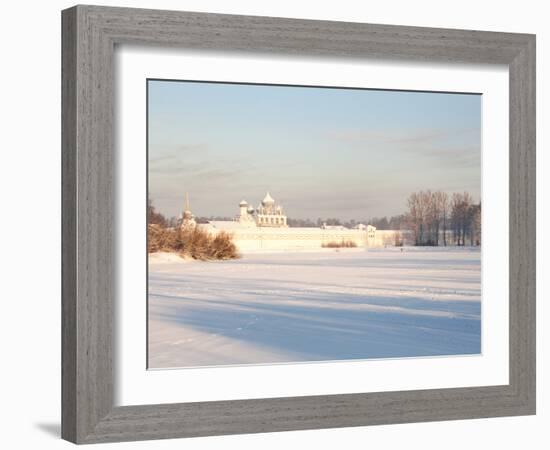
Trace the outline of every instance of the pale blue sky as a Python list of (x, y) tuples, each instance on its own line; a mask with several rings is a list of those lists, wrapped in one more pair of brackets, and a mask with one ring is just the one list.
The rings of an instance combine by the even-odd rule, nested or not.
[(238, 203), (243, 199), (256, 206), (268, 190), (284, 206), (288, 216), (294, 218), (337, 217), (346, 220), (404, 213), (409, 192), (422, 189), (443, 190), (448, 192), (468, 190), (478, 201), (481, 182), (481, 95), (251, 85), (149, 80), (148, 84), (149, 116), (149, 195), (158, 210), (168, 216), (179, 215), (183, 206), (185, 192), (189, 192), (193, 212), (200, 216), (234, 216), (238, 211)]

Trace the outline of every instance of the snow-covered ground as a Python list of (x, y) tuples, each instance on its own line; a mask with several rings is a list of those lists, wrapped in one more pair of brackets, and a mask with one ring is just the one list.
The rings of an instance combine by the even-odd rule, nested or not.
[(149, 262), (149, 364), (151, 368), (377, 358), (467, 354), (480, 353), (481, 275), (479, 250), (464, 248), (390, 248), (386, 249), (325, 249), (315, 252), (246, 254), (240, 260), (211, 262), (184, 260), (172, 255), (152, 255)]

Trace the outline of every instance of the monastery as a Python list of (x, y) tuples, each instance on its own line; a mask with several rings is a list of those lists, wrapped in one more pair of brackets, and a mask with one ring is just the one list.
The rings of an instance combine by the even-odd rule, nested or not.
[(375, 226), (360, 224), (352, 229), (341, 226), (329, 226), (324, 224), (320, 227), (289, 227), (287, 223), (287, 217), (282, 206), (276, 202), (268, 192), (256, 209), (244, 200), (239, 203), (239, 214), (232, 221), (211, 221), (205, 224), (197, 224), (193, 215), (190, 210), (188, 198), (186, 195), (186, 205), (182, 215), (182, 227), (193, 227), (197, 226), (213, 234), (224, 232), (231, 234), (235, 244), (240, 251), (269, 250), (287, 250), (316, 249), (342, 243), (352, 243), (357, 247), (374, 247), (393, 246), (399, 243), (403, 243), (403, 232), (396, 230), (377, 230)]

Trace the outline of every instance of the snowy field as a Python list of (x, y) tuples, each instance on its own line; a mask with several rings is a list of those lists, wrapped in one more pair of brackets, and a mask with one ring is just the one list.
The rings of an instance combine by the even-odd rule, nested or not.
[(480, 353), (481, 278), (479, 249), (432, 248), (382, 249), (325, 249), (315, 252), (247, 254), (238, 260), (214, 262), (188, 261), (172, 255), (152, 255), (149, 262), (149, 368), (293, 362), (467, 354)]

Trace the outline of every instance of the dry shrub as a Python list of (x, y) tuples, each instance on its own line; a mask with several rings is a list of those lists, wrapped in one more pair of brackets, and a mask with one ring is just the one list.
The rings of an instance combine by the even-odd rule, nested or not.
[(151, 224), (148, 228), (148, 249), (149, 253), (160, 251), (174, 252), (184, 256), (188, 256), (200, 260), (219, 260), (234, 259), (239, 257), (238, 251), (229, 234), (222, 232), (214, 236), (198, 227), (184, 229), (178, 228), (165, 228), (156, 224)]
[(193, 258), (203, 260), (210, 259), (210, 242), (214, 239), (206, 232), (195, 227), (194, 228), (181, 230), (180, 232), (184, 246), (181, 252), (185, 255), (191, 256)]
[(150, 224), (148, 227), (147, 245), (149, 254), (150, 253), (161, 251), (166, 247), (167, 230), (160, 225), (156, 224)]
[(357, 247), (357, 245), (354, 241), (348, 240), (343, 240), (339, 242), (335, 241), (332, 241), (327, 243), (323, 243), (322, 246), (324, 248), (353, 248)]
[(215, 259), (233, 259), (238, 257), (238, 253), (235, 245), (232, 240), (231, 235), (225, 232), (222, 232), (216, 235), (211, 244), (212, 257)]

